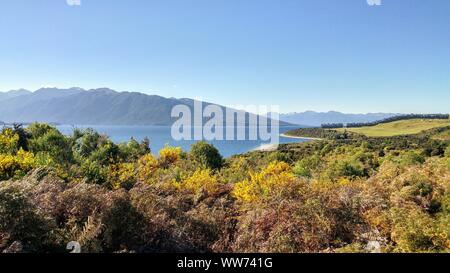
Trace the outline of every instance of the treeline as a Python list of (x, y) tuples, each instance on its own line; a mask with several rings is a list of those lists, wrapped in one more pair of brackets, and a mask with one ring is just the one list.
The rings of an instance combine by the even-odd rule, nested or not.
[[(375, 126), (381, 124), (393, 122), (402, 120), (419, 119), (441, 119), (445, 120), (450, 118), (450, 114), (408, 114), (406, 115), (401, 115), (388, 118), (377, 121), (372, 122), (360, 123), (347, 123), (347, 128), (356, 128), (370, 126)], [(331, 129), (344, 128), (346, 124), (342, 123), (329, 123), (325, 124), (322, 124), (322, 128), (327, 129)]]
[(311, 138), (326, 139), (333, 140), (346, 139), (350, 138), (355, 137), (355, 134), (350, 132), (341, 132), (334, 130), (324, 130), (324, 128), (299, 128), (301, 129), (297, 129), (289, 131), (285, 133), (288, 136), (300, 137)]
[(344, 128), (344, 123), (326, 123), (328, 124), (323, 124), (320, 126), (324, 129), (333, 129)]

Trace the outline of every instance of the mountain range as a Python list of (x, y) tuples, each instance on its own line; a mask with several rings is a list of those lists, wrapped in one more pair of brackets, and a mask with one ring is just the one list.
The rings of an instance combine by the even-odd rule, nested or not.
[[(27, 123), (38, 121), (51, 123), (85, 125), (172, 125), (175, 119), (171, 117), (172, 108), (177, 105), (187, 105), (192, 111), (194, 104), (194, 100), (185, 98), (179, 99), (146, 94), (135, 92), (118, 92), (108, 88), (103, 88), (87, 90), (77, 87), (68, 89), (48, 88), (42, 88), (33, 92), (22, 89), (5, 92), (0, 92), (0, 121), (8, 123), (16, 122)], [(309, 127), (319, 126), (324, 123), (370, 122), (394, 116), (397, 114), (389, 113), (347, 114), (332, 111), (324, 113), (311, 111), (285, 114), (280, 114), (281, 125), (294, 124)], [(217, 105), (225, 110), (225, 106)], [(210, 105), (210, 102), (203, 105)]]
[[(0, 120), (4, 123), (11, 123), (16, 122), (20, 123), (43, 122), (74, 125), (172, 125), (177, 118), (171, 118), (171, 112), (175, 105), (187, 105), (193, 114), (194, 100), (186, 98), (178, 99), (146, 94), (135, 92), (118, 92), (108, 88), (86, 90), (79, 88), (60, 89), (54, 88), (42, 88), (33, 92), (21, 89), (7, 92), (0, 92)], [(235, 119), (238, 125), (250, 125), (249, 117), (255, 114), (246, 113), (247, 120), (244, 124)], [(203, 107), (210, 105), (218, 105), (224, 112), (226, 107), (220, 105), (204, 102)], [(282, 121), (280, 125), (288, 125)]]
[(399, 115), (400, 114), (388, 113), (378, 113), (356, 114), (349, 114), (333, 111), (326, 112), (322, 112), (306, 111), (307, 112), (280, 114), (280, 120), (290, 123), (304, 126), (317, 127), (323, 124), (328, 123), (363, 123), (372, 122), (385, 119), (391, 117)]

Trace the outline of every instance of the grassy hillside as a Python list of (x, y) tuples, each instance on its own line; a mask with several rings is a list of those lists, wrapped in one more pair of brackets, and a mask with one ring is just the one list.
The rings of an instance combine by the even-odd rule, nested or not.
[(346, 130), (351, 132), (365, 135), (369, 137), (385, 137), (401, 135), (405, 135), (416, 134), (429, 129), (437, 128), (441, 127), (450, 126), (450, 119), (446, 120), (434, 119), (414, 119), (410, 120), (405, 120), (397, 121), (389, 123), (381, 124), (375, 126), (371, 126), (356, 128), (337, 129), (338, 131), (342, 131)]

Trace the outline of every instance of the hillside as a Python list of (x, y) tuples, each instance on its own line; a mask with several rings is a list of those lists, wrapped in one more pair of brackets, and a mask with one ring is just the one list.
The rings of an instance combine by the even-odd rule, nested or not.
[[(52, 88), (43, 88), (33, 92), (23, 90), (0, 93), (0, 120), (7, 123), (18, 122), (22, 123), (39, 122), (85, 125), (171, 125), (175, 119), (171, 117), (172, 108), (177, 105), (185, 105), (193, 110), (194, 100), (190, 99), (178, 99), (146, 94), (135, 92), (119, 92), (106, 88), (87, 90), (79, 88), (62, 89)], [(218, 105), (225, 111), (226, 107)], [(212, 104), (204, 102), (204, 106)]]
[[(188, 152), (168, 145), (160, 151), (158, 156), (152, 154), (146, 141), (139, 143), (133, 139), (126, 143), (115, 144), (112, 140), (91, 130), (77, 131), (70, 135), (64, 135), (55, 128), (44, 124), (34, 124), (26, 128), (4, 128), (0, 133), (0, 252), (11, 252), (63, 253), (71, 239), (79, 243), (83, 253), (211, 253), (285, 253), (382, 252), (387, 253), (450, 252), (450, 141), (433, 140), (434, 135), (446, 132), (449, 128), (438, 128), (416, 135), (371, 138), (361, 137), (281, 145), (277, 151), (253, 152), (224, 159), (215, 147), (205, 142), (195, 143)], [(328, 132), (338, 132), (316, 128)]]
[(280, 114), (280, 120), (294, 124), (305, 126), (315, 127), (320, 126), (325, 123), (362, 123), (371, 122), (379, 120), (384, 119), (398, 115), (393, 113), (378, 113), (356, 114), (351, 114), (338, 112), (334, 111), (325, 112), (305, 111), (307, 112), (296, 113)]
[(437, 128), (441, 127), (450, 126), (450, 120), (428, 119), (414, 119), (410, 120), (404, 120), (381, 124), (374, 126), (369, 126), (357, 128), (350, 128), (336, 129), (341, 132), (347, 131), (364, 135), (370, 137), (384, 137), (402, 135), (407, 135), (416, 134), (429, 129)]

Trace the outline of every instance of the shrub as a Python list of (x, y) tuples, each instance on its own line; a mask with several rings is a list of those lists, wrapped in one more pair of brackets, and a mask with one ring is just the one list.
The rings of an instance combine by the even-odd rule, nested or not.
[(312, 175), (312, 171), (318, 169), (320, 165), (321, 161), (320, 157), (316, 156), (310, 156), (312, 157), (308, 157), (301, 160), (296, 163), (293, 169), (294, 174), (297, 176), (307, 177), (311, 177)]
[(419, 153), (415, 151), (407, 151), (401, 156), (400, 161), (400, 165), (404, 166), (408, 166), (422, 164), (425, 162), (425, 157)]
[(119, 164), (111, 165), (110, 167), (108, 179), (113, 189), (118, 189), (123, 188), (128, 190), (132, 188), (136, 182), (136, 178), (135, 165), (132, 163), (121, 163)]
[(445, 152), (445, 156), (447, 157), (450, 157), (450, 145), (446, 148)]
[(151, 154), (147, 154), (143, 156), (138, 160), (138, 179), (141, 181), (149, 181), (149, 180), (153, 175), (155, 173), (159, 166), (158, 160)]
[(295, 179), (288, 164), (283, 162), (272, 162), (264, 169), (261, 172), (250, 174), (250, 178), (238, 183), (236, 183), (232, 194), (239, 200), (246, 202), (256, 202), (273, 195), (280, 194), (287, 189), (289, 189), (290, 185)]
[(40, 216), (36, 212), (33, 207), (23, 194), (14, 188), (0, 188), (0, 238), (3, 237), (8, 245), (15, 241), (20, 241), (31, 251), (37, 251), (42, 250), (48, 237), (49, 227), (47, 222)]
[(171, 147), (167, 145), (165, 147), (159, 151), (160, 158), (159, 159), (162, 166), (167, 167), (172, 164), (175, 163), (180, 160), (182, 155), (182, 151), (181, 147)]
[(149, 138), (146, 138), (140, 143), (133, 138), (131, 138), (129, 142), (119, 144), (120, 157), (126, 161), (131, 161), (136, 160), (145, 155), (151, 152), (149, 145), (150, 143), (148, 139)]
[(108, 172), (106, 168), (91, 160), (88, 159), (83, 161), (81, 165), (80, 169), (82, 176), (88, 180), (88, 183), (103, 184), (107, 181)]
[(96, 150), (93, 151), (89, 157), (90, 160), (94, 161), (103, 166), (107, 166), (108, 165), (119, 161), (119, 150), (118, 146), (108, 139), (101, 143)]
[(202, 164), (204, 168), (212, 169), (213, 170), (221, 168), (223, 163), (223, 159), (219, 152), (213, 145), (208, 143), (204, 141), (200, 141), (192, 145), (190, 150), (190, 154), (191, 158)]
[(413, 252), (429, 252), (442, 250), (443, 246), (432, 218), (425, 213), (417, 209), (406, 209), (394, 208), (391, 213), (392, 213), (393, 228), (392, 233), (392, 239), (396, 244), (395, 251), (400, 252), (405, 252), (409, 253)]
[(48, 153), (55, 161), (61, 164), (66, 164), (72, 162), (73, 158), (71, 147), (67, 138), (58, 131), (52, 127), (48, 131), (36, 138), (34, 134), (33, 137), (29, 142), (30, 150), (35, 153), (44, 152)]
[(210, 170), (196, 170), (193, 175), (188, 177), (189, 178), (184, 179), (180, 182), (174, 182), (177, 187), (182, 190), (187, 190), (197, 194), (201, 192), (201, 190), (205, 190), (207, 193), (211, 193), (217, 189), (218, 183), (216, 178), (212, 175)]
[(282, 253), (317, 252), (331, 246), (336, 235), (339, 232), (338, 225), (332, 215), (329, 207), (320, 200), (311, 198), (304, 202), (295, 201), (270, 203), (266, 206), (262, 208), (256, 208), (243, 215), (238, 223), (235, 242), (233, 244), (232, 248), (233, 252)]
[(346, 178), (353, 179), (355, 178), (364, 176), (364, 171), (360, 164), (356, 162), (354, 162), (343, 160), (339, 160), (341, 161), (336, 161), (330, 162), (332, 163), (327, 166), (326, 172), (326, 176), (331, 180), (335, 182), (342, 178)]
[(5, 128), (1, 131), (0, 136), (0, 153), (8, 154), (12, 154), (16, 153), (18, 146), (19, 139), (19, 135), (13, 132), (13, 130), (9, 128)]
[(139, 245), (143, 244), (145, 236), (146, 221), (143, 215), (134, 208), (128, 197), (123, 197), (114, 201), (109, 210), (107, 211), (102, 219), (102, 223), (104, 224), (103, 239), (106, 249), (110, 251), (127, 250), (137, 250)]
[(12, 178), (19, 178), (24, 175), (32, 169), (35, 165), (35, 161), (34, 154), (29, 152), (23, 151), (21, 148), (16, 155), (4, 154), (0, 154), (0, 180), (6, 180)]
[(89, 128), (83, 131), (79, 130), (75, 130), (74, 132), (74, 136), (73, 137), (75, 142), (74, 145), (73, 149), (75, 153), (83, 157), (88, 157), (92, 154), (91, 153), (95, 151), (101, 143), (101, 135), (96, 132), (92, 129)]

